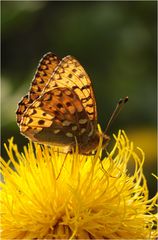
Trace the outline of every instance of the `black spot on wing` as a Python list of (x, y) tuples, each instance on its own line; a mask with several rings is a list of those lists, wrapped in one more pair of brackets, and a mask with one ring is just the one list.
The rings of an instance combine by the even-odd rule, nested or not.
[(43, 120), (39, 120), (38, 123), (40, 125), (42, 125), (46, 122)]

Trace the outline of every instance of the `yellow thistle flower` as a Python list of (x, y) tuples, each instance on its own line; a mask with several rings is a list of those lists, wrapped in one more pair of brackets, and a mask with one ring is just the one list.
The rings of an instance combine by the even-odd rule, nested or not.
[[(1, 199), (1, 229), (2, 239), (89, 239), (156, 239), (157, 235), (156, 229), (156, 215), (152, 213), (155, 207), (156, 197), (148, 200), (148, 190), (145, 178), (143, 174), (144, 153), (140, 149), (136, 150), (123, 131), (119, 131), (118, 137), (114, 136), (116, 142), (111, 152), (101, 162), (100, 158), (102, 153), (101, 148), (101, 142), (95, 155), (91, 156), (84, 156), (80, 155), (76, 152), (71, 155), (55, 151), (53, 147), (43, 146), (36, 144), (29, 143), (28, 147), (24, 147), (23, 153), (19, 153), (17, 146), (13, 143), (13, 139), (9, 140), (9, 147), (6, 147), (9, 156), (9, 160), (7, 163), (1, 158), (2, 168)], [(134, 163), (134, 173), (130, 174), (127, 166), (130, 160)]]

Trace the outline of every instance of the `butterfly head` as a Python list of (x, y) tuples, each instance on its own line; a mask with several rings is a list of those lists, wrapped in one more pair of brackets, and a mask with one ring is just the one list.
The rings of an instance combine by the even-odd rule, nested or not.
[(83, 154), (87, 155), (92, 153), (92, 151), (96, 151), (99, 145), (100, 139), (101, 137), (102, 139), (102, 149), (105, 149), (108, 144), (110, 140), (110, 137), (107, 135), (103, 133), (100, 133), (98, 130), (92, 139), (91, 137), (87, 143), (80, 146), (79, 151), (82, 155)]
[(96, 136), (97, 142), (97, 146), (95, 147), (98, 147), (100, 139), (101, 137), (102, 139), (102, 149), (105, 149), (108, 144), (110, 140), (110, 137), (104, 133), (103, 132), (101, 133), (98, 131), (97, 130)]

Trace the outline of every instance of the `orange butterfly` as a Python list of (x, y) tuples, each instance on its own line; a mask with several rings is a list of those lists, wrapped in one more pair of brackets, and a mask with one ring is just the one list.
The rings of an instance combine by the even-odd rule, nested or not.
[[(21, 133), (33, 141), (45, 144), (59, 146), (69, 146), (70, 152), (75, 146), (77, 141), (79, 149), (79, 153), (84, 154), (88, 154), (97, 148), (99, 142), (100, 134), (97, 128), (97, 116), (96, 103), (90, 79), (80, 63), (72, 56), (67, 56), (60, 60), (57, 56), (52, 53), (46, 53), (41, 60), (34, 78), (31, 85), (28, 95), (24, 96), (20, 103), (18, 104), (17, 115), (17, 122), (20, 128)], [(103, 134), (103, 146), (111, 139), (106, 134)]]

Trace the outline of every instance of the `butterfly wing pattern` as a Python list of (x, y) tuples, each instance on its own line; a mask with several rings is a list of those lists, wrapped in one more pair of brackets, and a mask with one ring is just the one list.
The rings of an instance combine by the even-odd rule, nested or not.
[(27, 108), (34, 100), (40, 96), (43, 90), (43, 89), (50, 78), (55, 68), (59, 63), (60, 61), (55, 54), (54, 54), (50, 52), (50, 53), (45, 54), (42, 59), (41, 59), (38, 67), (34, 77), (32, 81), (28, 95), (24, 96), (20, 102), (19, 101), (17, 112), (16, 111), (17, 117), (17, 122), (19, 125), (23, 114)]
[(90, 79), (80, 63), (72, 56), (67, 56), (60, 60), (52, 53), (47, 53), (40, 62), (36, 73), (31, 85), (29, 93), (21, 101), (18, 106), (17, 113), (17, 122), (20, 127), (20, 132), (31, 140), (44, 144), (59, 146), (69, 146), (70, 152), (75, 146), (77, 141), (79, 148), (79, 152), (82, 154), (86, 154), (93, 151), (97, 147), (99, 139), (97, 128), (97, 116), (96, 103)]

